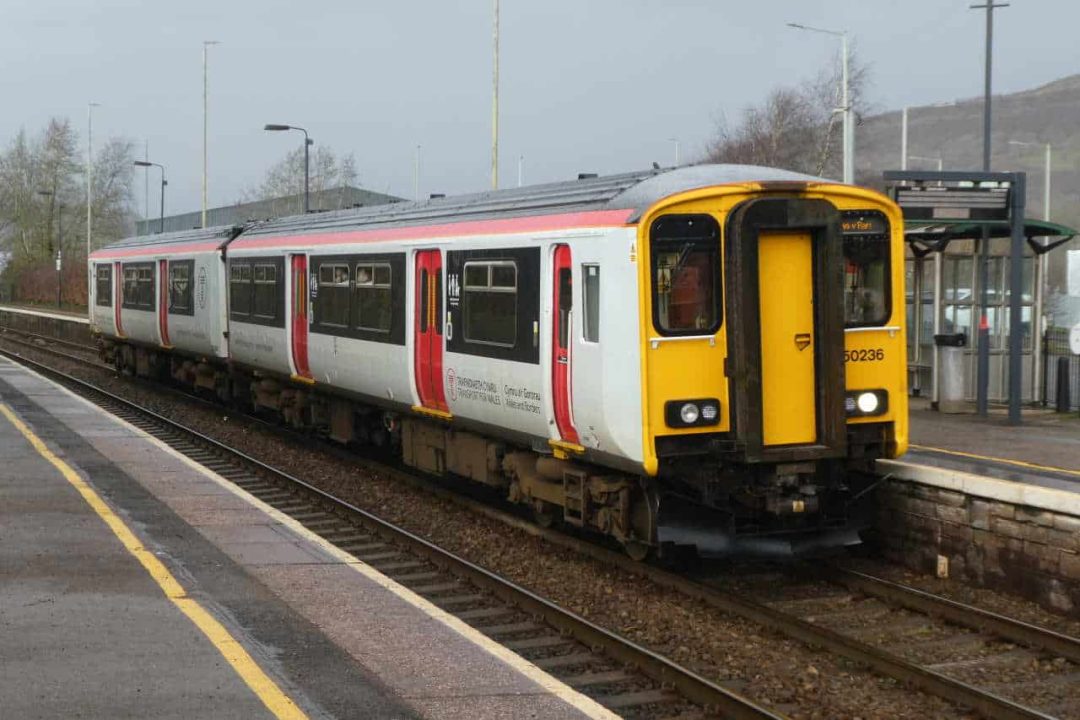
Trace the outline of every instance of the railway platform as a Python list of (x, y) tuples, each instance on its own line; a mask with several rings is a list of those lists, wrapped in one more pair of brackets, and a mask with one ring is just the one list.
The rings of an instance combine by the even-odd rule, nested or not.
[(901, 461), (1070, 492), (1080, 492), (1080, 418), (1075, 414), (1062, 414), (1040, 409), (1025, 409), (1022, 426), (1008, 425), (1005, 410), (992, 409), (987, 419), (968, 414), (950, 415), (931, 410), (928, 401), (912, 398), (910, 408), (910, 449)]
[(5, 359), (0, 359), (0, 622), (5, 640), (0, 645), (0, 703), (5, 717), (50, 717), (381, 718), (610, 717), (600, 706), (425, 601), (188, 458), (49, 381)]

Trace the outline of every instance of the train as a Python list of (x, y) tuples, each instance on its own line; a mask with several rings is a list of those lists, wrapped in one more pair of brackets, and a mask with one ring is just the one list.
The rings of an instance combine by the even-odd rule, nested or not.
[(604, 176), (583, 174), (577, 180), (134, 237), (95, 250), (89, 258), (91, 315), (103, 357), (121, 373), (175, 383), (341, 443), (377, 448), (422, 472), (480, 483), (530, 510), (538, 521), (606, 536), (636, 558), (690, 550), (706, 556), (797, 554), (858, 541), (875, 481), (873, 462), (904, 454), (908, 441), (902, 215), (894, 202), (874, 191), (779, 169), (705, 164)]

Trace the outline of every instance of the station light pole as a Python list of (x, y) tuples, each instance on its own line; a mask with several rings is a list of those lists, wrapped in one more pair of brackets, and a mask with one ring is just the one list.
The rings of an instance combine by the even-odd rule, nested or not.
[(161, 171), (161, 191), (160, 212), (159, 233), (164, 233), (164, 227), (165, 191), (167, 184), (165, 173), (165, 167), (161, 164), (145, 161), (136, 160), (133, 165), (146, 168), (153, 167), (158, 167)]
[(313, 144), (313, 140), (309, 138), (307, 130), (301, 127), (282, 124), (267, 124), (263, 127), (265, 131), (282, 131), (295, 130), (303, 132), (304, 136), (304, 161), (305, 165), (304, 186), (304, 214), (310, 213), (309, 172), (309, 147)]
[(493, 94), (492, 117), (492, 143), (491, 174), (492, 190), (498, 190), (498, 140), (499, 132), (498, 128), (499, 118), (499, 32), (500, 28), (499, 13), (500, 9), (499, 0), (494, 0), (493, 19)]
[(670, 143), (671, 141), (674, 145), (674, 167), (679, 167), (680, 163), (680, 142), (678, 138), (673, 137), (668, 139)]
[[(92, 250), (92, 180), (93, 174), (92, 151), (92, 126), (93, 108), (100, 105), (94, 102), (88, 102), (88, 113), (87, 117), (88, 123), (86, 165), (86, 246), (87, 268), (87, 295), (89, 299), (89, 290), (92, 279), (89, 268), (89, 260)], [(92, 310), (88, 304), (88, 316), (92, 321)]]
[(55, 193), (50, 190), (39, 190), (36, 194), (52, 198), (55, 202), (57, 213), (57, 248), (55, 257), (57, 278), (57, 306), (58, 310), (62, 309), (62, 219), (63, 203), (56, 199)]
[[(1033, 395), (1037, 392), (1042, 380), (1042, 354), (1043, 316), (1046, 281), (1048, 270), (1048, 259), (1046, 253), (1041, 253), (1035, 260), (1038, 271), (1035, 302), (1033, 313), (1034, 318), (1032, 338), (1032, 379)], [(1051, 170), (1052, 148), (1050, 143), (1043, 143), (1009, 140), (1008, 145), (1015, 147), (1044, 147), (1044, 188), (1043, 219), (1047, 222), (1051, 222)]]
[(849, 53), (847, 32), (820, 28), (789, 22), (788, 26), (797, 29), (839, 37), (841, 41), (841, 106), (835, 109), (835, 112), (841, 112), (843, 123), (843, 182), (847, 184), (854, 184), (854, 133), (853, 110), (850, 98), (849, 65)]
[(201, 225), (204, 229), (207, 225), (208, 187), (208, 50), (210, 46), (220, 44), (220, 40), (203, 41), (203, 157), (202, 190)]

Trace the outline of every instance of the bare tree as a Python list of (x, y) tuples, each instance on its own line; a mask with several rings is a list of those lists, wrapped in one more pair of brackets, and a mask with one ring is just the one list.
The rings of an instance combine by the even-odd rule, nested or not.
[[(817, 175), (839, 175), (841, 158), (838, 108), (841, 103), (840, 70), (838, 61), (835, 66), (824, 69), (815, 77), (796, 87), (779, 87), (771, 91), (762, 103), (745, 109), (736, 125), (731, 125), (723, 118), (718, 124), (716, 135), (706, 153), (706, 162), (740, 163), (777, 167)], [(856, 117), (860, 117), (867, 112), (866, 90), (869, 80), (869, 69), (853, 51), (849, 58), (849, 90)]]
[[(68, 119), (53, 118), (37, 138), (30, 139), (22, 129), (0, 154), (0, 253), (6, 284), (18, 287), (26, 300), (55, 297), (53, 258), (59, 241), (71, 278), (65, 278), (68, 299), (77, 300), (85, 294), (85, 252), (86, 214), (85, 169), (78, 152), (79, 140)], [(127, 140), (110, 139), (96, 154), (94, 180), (94, 243), (99, 246), (129, 234), (133, 217), (131, 191), (132, 145)], [(48, 294), (38, 287), (40, 278), (48, 278)]]
[[(302, 195), (304, 191), (304, 149), (300, 147), (293, 150), (269, 169), (258, 188), (244, 193), (243, 201), (281, 200), (281, 207), (274, 206), (274, 214), (302, 213)], [(356, 185), (358, 181), (355, 158), (351, 153), (340, 156), (330, 147), (318, 146), (310, 155), (310, 191), (313, 195), (325, 193), (324, 191)]]

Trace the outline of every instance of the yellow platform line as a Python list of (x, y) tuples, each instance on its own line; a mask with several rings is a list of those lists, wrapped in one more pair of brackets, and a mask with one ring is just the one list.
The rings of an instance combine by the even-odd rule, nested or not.
[(142, 565), (168, 598), (203, 633), (274, 716), (282, 720), (300, 720), (308, 718), (296, 705), (258, 665), (238, 641), (207, 611), (195, 600), (189, 597), (183, 587), (154, 554), (143, 545), (127, 525), (115, 514), (90, 485), (83, 480), (66, 462), (54, 454), (38, 436), (5, 404), (0, 401), (0, 414), (4, 415), (40, 455), (57, 469), (108, 526), (125, 547)]
[(942, 453), (967, 458), (994, 462), (1012, 465), (1025, 468), (1056, 472), (1080, 477), (1080, 470), (1077, 470), (1022, 461), (982, 455), (928, 446), (909, 444), (910, 449), (923, 450)]

